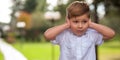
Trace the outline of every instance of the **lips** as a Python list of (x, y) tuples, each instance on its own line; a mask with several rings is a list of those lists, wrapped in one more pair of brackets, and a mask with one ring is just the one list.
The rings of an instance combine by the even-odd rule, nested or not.
[(77, 30), (77, 32), (83, 32), (83, 30)]

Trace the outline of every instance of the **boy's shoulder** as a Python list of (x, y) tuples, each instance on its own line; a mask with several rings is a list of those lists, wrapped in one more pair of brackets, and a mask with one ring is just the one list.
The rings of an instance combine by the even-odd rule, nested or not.
[(87, 32), (97, 32), (95, 29), (89, 28), (88, 27)]
[(70, 30), (72, 29), (66, 29), (62, 32), (60, 33), (63, 35), (67, 35), (68, 36), (74, 33)]
[(98, 33), (95, 29), (89, 28), (88, 28), (86, 32), (87, 33)]
[(70, 29), (66, 29), (61, 33), (70, 33), (72, 31)]

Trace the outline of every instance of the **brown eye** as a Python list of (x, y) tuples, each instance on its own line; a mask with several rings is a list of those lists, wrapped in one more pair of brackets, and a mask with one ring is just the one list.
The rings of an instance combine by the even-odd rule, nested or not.
[(73, 21), (74, 23), (78, 23), (78, 21)]
[(88, 21), (83, 21), (83, 23), (86, 23)]

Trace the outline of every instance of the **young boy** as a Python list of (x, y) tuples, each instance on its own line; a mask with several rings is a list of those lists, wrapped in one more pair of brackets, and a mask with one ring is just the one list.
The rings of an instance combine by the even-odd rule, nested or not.
[(45, 38), (49, 40), (53, 40), (51, 41), (55, 44), (58, 44), (60, 47), (60, 59), (58, 60), (96, 60), (95, 49), (95, 45), (99, 45), (103, 43), (103, 39), (106, 40), (111, 39), (115, 34), (115, 32), (111, 29), (105, 26), (91, 22), (90, 17), (90, 13), (88, 5), (84, 2), (74, 1), (76, 2), (74, 2), (68, 6), (67, 11), (67, 16), (66, 18), (67, 22), (61, 25), (53, 27), (47, 30), (44, 34)]

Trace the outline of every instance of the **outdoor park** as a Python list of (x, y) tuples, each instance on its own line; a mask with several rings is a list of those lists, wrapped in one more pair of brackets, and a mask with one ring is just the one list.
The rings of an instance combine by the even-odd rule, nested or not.
[[(84, 1), (82, 0), (2, 0), (4, 1), (0, 2), (0, 25), (0, 60), (59, 60), (60, 49), (58, 45), (52, 45), (50, 41), (45, 39), (43, 35), (44, 32), (49, 28), (54, 26), (59, 25), (65, 22), (66, 10), (66, 8), (71, 2), (76, 1)], [(116, 34), (113, 38), (109, 40), (105, 40), (103, 44), (97, 47), (97, 60), (120, 60), (120, 13), (119, 15), (120, 9), (120, 0), (83, 0), (86, 1), (88, 3), (91, 11), (91, 19), (96, 23), (105, 25), (111, 27), (114, 31), (115, 29)], [(15, 54), (16, 53), (18, 54)]]

